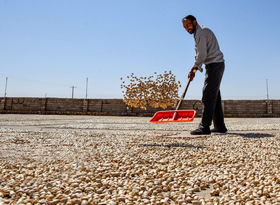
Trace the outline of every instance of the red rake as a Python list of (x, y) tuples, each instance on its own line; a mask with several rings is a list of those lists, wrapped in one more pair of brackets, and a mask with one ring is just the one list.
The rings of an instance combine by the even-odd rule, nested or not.
[(190, 78), (187, 84), (179, 102), (177, 105), (176, 110), (160, 111), (155, 113), (153, 117), (150, 121), (152, 123), (158, 123), (177, 122), (190, 122), (194, 119), (196, 112), (195, 110), (178, 110), (181, 105), (189, 86), (191, 80)]

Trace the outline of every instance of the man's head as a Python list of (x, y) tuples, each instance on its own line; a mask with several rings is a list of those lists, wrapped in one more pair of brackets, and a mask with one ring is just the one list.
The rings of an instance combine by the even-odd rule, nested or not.
[(195, 32), (197, 24), (196, 18), (194, 16), (190, 15), (187, 16), (182, 19), (182, 21), (183, 25), (186, 30), (187, 31), (191, 34), (193, 34)]

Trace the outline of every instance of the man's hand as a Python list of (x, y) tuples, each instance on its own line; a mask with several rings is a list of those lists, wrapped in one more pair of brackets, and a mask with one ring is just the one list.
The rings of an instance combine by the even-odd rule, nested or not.
[(188, 75), (188, 78), (192, 81), (195, 76), (196, 71), (199, 70), (201, 72), (203, 72), (203, 68), (202, 67), (198, 67), (194, 66), (191, 70)]
[(190, 72), (189, 71), (188, 77), (190, 80), (191, 82), (195, 76), (195, 74), (198, 69), (198, 67), (193, 67)]

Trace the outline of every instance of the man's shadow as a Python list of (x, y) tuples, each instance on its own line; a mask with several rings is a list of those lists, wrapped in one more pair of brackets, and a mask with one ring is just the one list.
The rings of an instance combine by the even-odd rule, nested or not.
[[(206, 147), (201, 146), (196, 146), (188, 144), (160, 144), (154, 143), (152, 144), (141, 144), (138, 146), (143, 147), (155, 147), (172, 148), (189, 148), (202, 149)], [(222, 135), (231, 135), (240, 136), (244, 138), (258, 139), (263, 138), (267, 138), (276, 137), (272, 134), (264, 133), (244, 133), (232, 132), (228, 132), (225, 134)]]
[(227, 132), (227, 134), (231, 135), (235, 135), (240, 136), (244, 138), (266, 138), (275, 137), (274, 135), (265, 133), (239, 133), (235, 132), (231, 133), (232, 132)]

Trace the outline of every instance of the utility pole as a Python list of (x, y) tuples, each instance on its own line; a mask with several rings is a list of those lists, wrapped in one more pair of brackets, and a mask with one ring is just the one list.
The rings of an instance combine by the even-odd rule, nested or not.
[(268, 79), (266, 79), (266, 84), (267, 96), (267, 100), (269, 100), (268, 87)]
[(88, 76), (86, 79), (86, 98), (87, 100), (88, 92)]
[(6, 99), (7, 93), (7, 89), (8, 77), (6, 77), (5, 90), (4, 96)]
[(69, 88), (72, 88), (72, 98), (74, 98), (74, 89), (77, 87), (73, 86)]

